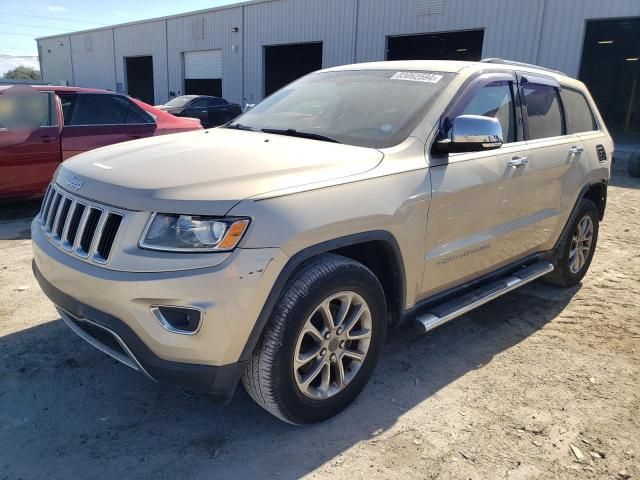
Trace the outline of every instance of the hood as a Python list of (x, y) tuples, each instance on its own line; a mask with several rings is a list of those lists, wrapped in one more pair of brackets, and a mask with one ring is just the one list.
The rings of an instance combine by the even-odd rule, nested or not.
[(378, 150), (298, 138), (217, 128), (210, 130), (168, 135), (127, 142), (98, 149), (76, 156), (63, 163), (56, 177), (56, 182), (65, 189), (84, 197), (127, 209), (176, 213), (224, 215), (238, 202), (249, 197), (285, 189), (340, 179), (365, 172), (376, 167), (384, 156)]

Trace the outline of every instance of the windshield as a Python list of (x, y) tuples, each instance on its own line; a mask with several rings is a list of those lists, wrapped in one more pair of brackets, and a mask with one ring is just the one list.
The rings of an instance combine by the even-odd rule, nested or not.
[(259, 131), (267, 129), (270, 133), (278, 133), (339, 142), (350, 145), (374, 148), (387, 148), (400, 144), (408, 137), (422, 119), (430, 107), (454, 75), (450, 73), (373, 70), (369, 71), (354, 71), (322, 72), (309, 75), (283, 88), (231, 123), (227, 127)]
[(169, 107), (180, 107), (184, 106), (196, 97), (197, 96), (188, 95), (190, 96), (181, 96), (174, 98), (165, 104), (164, 105), (164, 106)]

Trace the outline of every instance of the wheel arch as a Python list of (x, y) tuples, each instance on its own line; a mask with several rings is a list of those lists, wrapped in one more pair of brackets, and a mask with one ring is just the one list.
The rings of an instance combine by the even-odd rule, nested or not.
[(312, 258), (325, 253), (333, 253), (347, 257), (364, 264), (377, 276), (383, 288), (387, 302), (387, 308), (391, 314), (391, 322), (399, 320), (406, 298), (405, 269), (401, 251), (398, 242), (393, 234), (385, 230), (374, 230), (345, 236), (310, 246), (298, 252), (290, 258), (278, 276), (259, 315), (241, 354), (239, 361), (247, 361), (252, 354), (268, 322), (270, 316), (277, 302), (280, 298), (290, 277), (303, 263)]
[(598, 216), (600, 221), (604, 220), (603, 219), (606, 208), (607, 198), (607, 183), (603, 181), (604, 182), (599, 182), (589, 185), (583, 194), (581, 199), (588, 199), (594, 202), (598, 210)]
[(608, 184), (606, 180), (602, 180), (600, 181), (584, 185), (577, 198), (570, 214), (554, 246), (553, 250), (557, 249), (560, 242), (576, 216), (583, 198), (593, 201), (597, 207), (599, 220), (603, 220), (606, 207), (607, 195), (607, 190)]

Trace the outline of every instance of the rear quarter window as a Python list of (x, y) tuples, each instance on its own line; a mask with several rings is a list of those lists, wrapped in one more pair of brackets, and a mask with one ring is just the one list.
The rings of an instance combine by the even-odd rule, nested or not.
[(567, 133), (570, 134), (599, 130), (593, 113), (584, 95), (580, 92), (572, 89), (565, 88), (561, 90), (560, 94), (564, 109), (567, 123)]
[(558, 92), (556, 88), (548, 85), (536, 84), (531, 84), (527, 83), (523, 88), (524, 101), (527, 113), (528, 135), (528, 139), (532, 140), (559, 136), (563, 135), (563, 117), (558, 96)]

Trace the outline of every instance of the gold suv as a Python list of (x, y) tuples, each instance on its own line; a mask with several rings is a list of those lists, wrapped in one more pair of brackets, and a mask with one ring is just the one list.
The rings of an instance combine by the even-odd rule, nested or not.
[(295, 81), (221, 128), (133, 141), (88, 152), (65, 162), (58, 170), (32, 227), (35, 276), (69, 328), (94, 346), (153, 379), (228, 401), (240, 380), (257, 403), (282, 420), (298, 425), (321, 421), (345, 409), (364, 388), (380, 356), (388, 327), (411, 321), (424, 333), (482, 304), (539, 278), (566, 287), (580, 282), (589, 267), (596, 246), (599, 222), (604, 214), (613, 143), (585, 85), (561, 73), (529, 65), (494, 59), (481, 62), (420, 61), (361, 64), (322, 70)]

